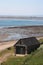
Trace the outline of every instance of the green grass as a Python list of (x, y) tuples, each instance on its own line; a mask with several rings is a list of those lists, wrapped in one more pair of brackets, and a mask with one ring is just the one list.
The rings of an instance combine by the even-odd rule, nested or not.
[(10, 57), (5, 63), (4, 61), (2, 65), (22, 65), (23, 60), (24, 62), (25, 57), (12, 57), (14, 56)]
[(43, 39), (40, 39), (39, 42), (43, 42)]
[(10, 50), (6, 49), (0, 52), (0, 58), (3, 54), (4, 55), (7, 53), (14, 53), (14, 47), (13, 48), (12, 46)]
[(40, 49), (40, 52), (39, 50), (32, 54), (30, 58), (27, 58), (27, 61), (23, 64), (26, 65), (43, 65), (43, 49)]
[[(39, 50), (37, 50), (34, 52), (33, 52), (30, 54), (26, 56), (22, 57), (10, 56), (7, 60), (7, 61), (2, 63), (1, 65), (43, 65), (43, 45), (42, 45), (37, 49)], [(12, 54), (14, 52), (14, 48), (13, 46), (11, 50), (7, 50), (7, 49), (0, 54), (3, 54), (8, 53), (10, 51)], [(41, 43), (43, 40), (39, 40)]]
[(19, 57), (13, 56), (9, 57), (7, 61), (2, 63), (2, 65), (43, 65), (43, 46), (39, 46), (41, 47), (36, 51), (28, 55), (23, 57)]

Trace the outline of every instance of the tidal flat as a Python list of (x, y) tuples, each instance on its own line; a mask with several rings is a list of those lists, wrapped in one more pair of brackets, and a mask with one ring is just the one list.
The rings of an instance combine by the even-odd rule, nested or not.
[(0, 28), (0, 41), (15, 40), (22, 38), (29, 37), (30, 37), (34, 36), (32, 37), (43, 37), (43, 26), (22, 26), (20, 27), (10, 27), (4, 28)]

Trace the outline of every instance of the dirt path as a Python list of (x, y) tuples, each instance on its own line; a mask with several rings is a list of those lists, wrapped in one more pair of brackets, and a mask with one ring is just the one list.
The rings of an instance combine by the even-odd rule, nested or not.
[(38, 40), (43, 39), (43, 37), (39, 37), (37, 38)]
[[(11, 41), (7, 42), (2, 42), (2, 45), (0, 42), (0, 51), (2, 51), (6, 49), (7, 48), (14, 46), (14, 43), (15, 45), (17, 41)], [(1, 56), (0, 59), (0, 64), (8, 59), (9, 56), (13, 54), (9, 52), (10, 53), (7, 53)]]
[(0, 64), (8, 59), (9, 56), (13, 54), (9, 53), (6, 53), (6, 54), (0, 57)]

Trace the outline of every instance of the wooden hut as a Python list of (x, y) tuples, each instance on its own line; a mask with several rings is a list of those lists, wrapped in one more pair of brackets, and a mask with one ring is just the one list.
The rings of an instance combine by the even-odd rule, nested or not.
[(25, 54), (30, 54), (31, 52), (36, 50), (40, 45), (40, 44), (36, 38), (35, 37), (31, 37), (29, 38), (25, 38), (21, 39), (14, 45), (15, 51), (15, 56), (16, 54), (20, 54), (25, 55), (23, 54), (27, 55)]

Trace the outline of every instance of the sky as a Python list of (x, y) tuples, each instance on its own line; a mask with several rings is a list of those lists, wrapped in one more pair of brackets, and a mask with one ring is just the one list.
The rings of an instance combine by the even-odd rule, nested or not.
[(6, 15), (19, 16), (43, 16), (43, 0), (0, 0), (0, 15)]

